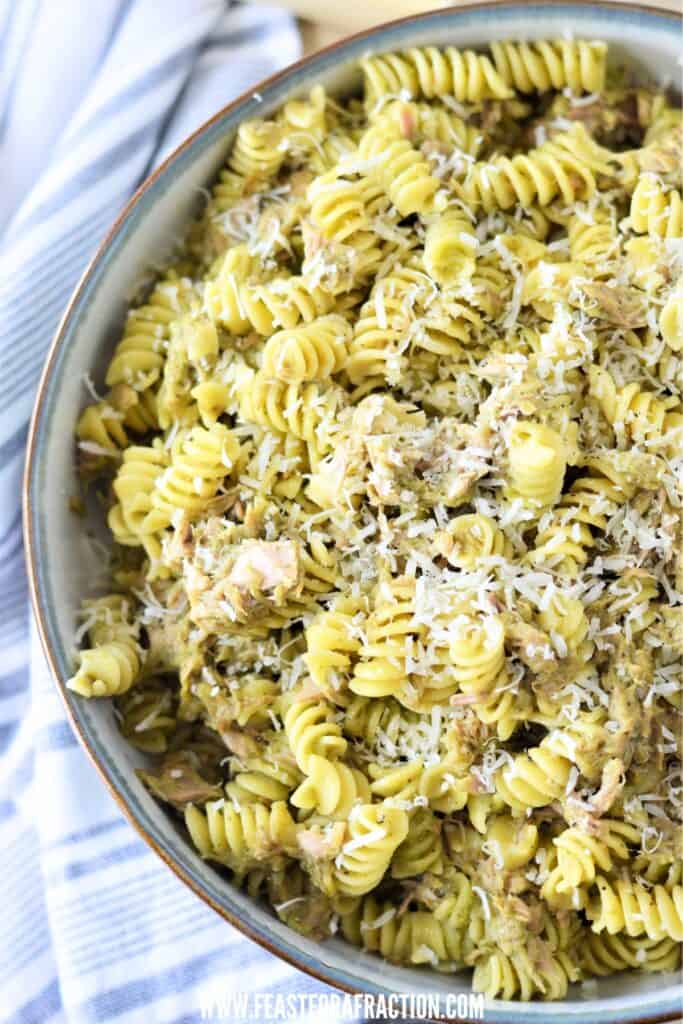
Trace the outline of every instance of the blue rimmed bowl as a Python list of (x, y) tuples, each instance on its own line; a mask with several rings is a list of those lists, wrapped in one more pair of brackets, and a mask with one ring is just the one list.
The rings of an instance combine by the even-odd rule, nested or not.
[[(69, 513), (68, 498), (76, 489), (73, 436), (75, 421), (86, 399), (82, 382), (86, 373), (99, 380), (109, 358), (133, 287), (150, 265), (158, 264), (192, 215), (199, 189), (209, 183), (224, 161), (236, 129), (243, 120), (269, 114), (289, 98), (307, 93), (318, 82), (339, 95), (358, 89), (359, 78), (352, 65), (365, 54), (428, 44), (480, 47), (494, 40), (560, 37), (570, 32), (577, 37), (605, 39), (618, 62), (625, 58), (646, 76), (674, 83), (680, 79), (681, 25), (678, 15), (632, 4), (575, 2), (571, 3), (487, 3), (400, 20), (348, 39), (290, 67), (225, 108), (188, 139), (136, 193), (106, 237), (75, 292), (53, 342), (40, 385), (30, 432), (25, 485), (25, 537), (33, 605), (45, 652), (73, 727), (105, 782), (132, 824), (176, 874), (210, 905), (251, 938), (308, 973), (345, 990), (378, 993), (420, 993), (439, 997), (442, 1016), (446, 1016), (447, 996), (470, 991), (469, 973), (444, 975), (422, 969), (395, 967), (333, 939), (320, 944), (293, 932), (199, 857), (133, 773), (142, 760), (117, 732), (110, 702), (83, 701), (66, 689), (78, 607), (103, 571), (96, 555), (83, 540), (84, 524)], [(589, 991), (575, 985), (560, 1004), (491, 1002), (485, 1016), (489, 1023), (554, 1020), (555, 1024), (585, 1021), (595, 1024), (631, 1024), (679, 1019), (683, 1008), (681, 981), (679, 977), (631, 973), (598, 980)]]

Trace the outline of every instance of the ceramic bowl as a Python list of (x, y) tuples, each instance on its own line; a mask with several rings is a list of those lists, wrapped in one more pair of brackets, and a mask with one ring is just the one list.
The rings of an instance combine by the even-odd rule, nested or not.
[[(84, 701), (66, 690), (78, 605), (102, 570), (83, 537), (84, 525), (68, 511), (68, 497), (75, 492), (73, 431), (77, 415), (88, 399), (82, 382), (86, 372), (100, 382), (123, 319), (127, 298), (146, 267), (159, 262), (190, 217), (201, 186), (207, 185), (223, 163), (237, 127), (244, 119), (268, 115), (290, 97), (305, 94), (318, 82), (339, 95), (358, 88), (360, 78), (351, 67), (364, 54), (429, 44), (480, 47), (496, 39), (529, 39), (572, 35), (607, 40), (616, 60), (626, 58), (646, 75), (676, 81), (681, 40), (678, 16), (643, 7), (608, 3), (499, 3), (439, 11), (385, 25), (331, 47), (291, 67), (229, 105), (190, 137), (137, 192), (105, 239), (76, 290), (53, 343), (41, 383), (31, 429), (25, 488), (25, 531), (33, 603), (48, 661), (77, 734), (121, 807), (138, 831), (180, 878), (229, 921), (260, 944), (316, 977), (348, 991), (429, 993), (445, 999), (446, 994), (470, 991), (470, 973), (440, 974), (423, 969), (399, 968), (351, 948), (336, 938), (321, 944), (296, 934), (197, 856), (190, 844), (138, 781), (133, 769), (141, 760), (117, 732), (110, 702)], [(632, 973), (598, 980), (592, 992), (575, 985), (560, 1004), (491, 1002), (485, 1019), (491, 1024), (516, 1021), (590, 1022), (598, 1024), (672, 1020), (680, 1015), (681, 991), (678, 977)]]

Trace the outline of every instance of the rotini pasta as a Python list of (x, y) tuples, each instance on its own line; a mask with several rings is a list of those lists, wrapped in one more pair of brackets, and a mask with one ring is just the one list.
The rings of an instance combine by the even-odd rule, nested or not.
[(683, 202), (680, 191), (664, 189), (655, 175), (645, 174), (639, 179), (632, 197), (630, 209), (630, 217), (634, 232), (641, 234), (647, 234), (667, 238), (680, 238), (683, 234)]
[(560, 497), (566, 468), (566, 456), (564, 443), (560, 435), (551, 428), (536, 423), (520, 421), (513, 427), (508, 439), (509, 455), (509, 494), (511, 498), (518, 498), (533, 507), (546, 507), (555, 504)]
[(668, 937), (680, 943), (683, 939), (683, 885), (674, 885), (671, 890), (660, 884), (650, 889), (627, 878), (618, 878), (612, 882), (603, 877), (597, 877), (596, 882), (597, 895), (587, 908), (587, 915), (595, 932), (607, 931), (610, 936), (623, 931), (630, 936), (647, 935), (652, 941)]
[(472, 233), (472, 224), (461, 210), (455, 209), (445, 213), (428, 226), (425, 237), (424, 255), (425, 267), (431, 278), (442, 286), (462, 284), (471, 278), (474, 272), (478, 241)]
[(116, 696), (128, 691), (139, 676), (145, 655), (138, 644), (139, 625), (130, 619), (132, 609), (127, 601), (121, 597), (113, 596), (89, 602), (84, 609), (88, 617), (88, 635), (93, 647), (82, 650), (79, 655), (79, 669), (68, 683), (69, 688), (83, 696), (89, 697)]
[(388, 94), (406, 93), (412, 97), (424, 96), (429, 99), (442, 96), (451, 96), (458, 102), (476, 103), (485, 99), (506, 99), (514, 94), (497, 71), (488, 56), (477, 54), (472, 51), (459, 51), (452, 46), (440, 51), (435, 46), (421, 49), (413, 48), (401, 54), (391, 54), (366, 58), (361, 62), (365, 83), (366, 105), (371, 106)]
[(141, 523), (141, 530), (153, 532), (170, 525), (176, 512), (198, 515), (205, 507), (207, 502), (215, 497), (223, 480), (235, 470), (240, 451), (239, 443), (223, 424), (217, 423), (207, 429), (196, 427), (179, 440), (172, 454), (170, 467), (157, 477), (150, 499), (150, 510)]
[(560, 953), (555, 957), (548, 957), (545, 962), (543, 968), (536, 967), (526, 953), (507, 955), (499, 951), (484, 956), (475, 968), (473, 982), (474, 988), (485, 993), (491, 998), (500, 997), (504, 999), (518, 998), (526, 1002), (539, 993), (546, 999), (560, 999), (565, 995), (570, 982), (578, 980), (580, 973), (578, 966), (566, 953)]
[(394, 853), (407, 836), (409, 825), (408, 814), (403, 810), (392, 807), (386, 803), (373, 804), (359, 804), (349, 816), (348, 823), (349, 840), (342, 849), (341, 856), (333, 871), (333, 884), (340, 893), (350, 896), (360, 896), (376, 888), (388, 867)]
[(202, 856), (225, 864), (238, 872), (243, 872), (256, 863), (282, 853), (291, 852), (295, 849), (296, 827), (285, 803), (280, 801), (267, 807), (260, 803), (250, 804), (238, 810), (225, 800), (207, 803), (204, 811), (190, 802), (185, 811), (185, 822), (196, 847)]
[(598, 93), (603, 90), (605, 82), (607, 47), (601, 42), (578, 40), (558, 40), (533, 43), (495, 42), (490, 45), (494, 64), (502, 79), (516, 90), (523, 93), (538, 92), (568, 88), (574, 93)]
[(421, 154), (400, 132), (390, 121), (382, 120), (367, 129), (360, 141), (358, 149), (358, 157), (370, 177), (376, 179), (382, 186), (402, 216), (420, 212), (424, 213), (433, 208), (440, 182), (430, 171), (429, 165)]
[(347, 343), (351, 329), (344, 317), (330, 316), (314, 321), (306, 327), (274, 333), (264, 347), (261, 371), (266, 378), (295, 383), (313, 380), (322, 380), (341, 371), (345, 366), (347, 355)]
[(313, 940), (334, 932), (396, 964), (473, 972), (473, 987), (495, 999), (563, 999), (572, 983), (625, 970), (676, 972), (683, 933), (680, 776), (683, 408), (680, 113), (666, 93), (608, 68), (607, 45), (598, 40), (495, 41), (487, 52), (429, 46), (362, 59), (363, 95), (340, 104), (320, 86), (238, 129), (228, 159), (176, 261), (132, 306), (98, 392), (75, 423), (79, 475), (104, 511), (114, 543), (110, 594), (84, 601), (71, 691), (85, 698), (110, 697), (122, 735), (155, 763), (138, 776), (184, 828), (198, 853)]
[(674, 448), (679, 445), (683, 424), (683, 407), (676, 397), (659, 398), (656, 394), (633, 383), (619, 389), (608, 371), (593, 367), (590, 374), (590, 388), (604, 415), (613, 428), (620, 447), (628, 441), (643, 442)]
[(192, 297), (191, 283), (170, 272), (166, 278), (155, 286), (146, 303), (131, 310), (127, 318), (125, 328), (106, 373), (106, 383), (110, 388), (121, 383), (128, 384), (136, 390), (144, 391), (158, 380), (165, 361), (165, 351), (170, 335), (170, 325), (187, 309)]
[(581, 125), (576, 125), (564, 134), (556, 136), (528, 154), (495, 157), (492, 161), (473, 164), (461, 187), (461, 194), (466, 203), (482, 207), (488, 213), (498, 209), (506, 210), (517, 205), (526, 208), (538, 203), (543, 208), (558, 198), (568, 205), (594, 196), (597, 188), (595, 173), (611, 174), (612, 168), (608, 162), (610, 155), (592, 140)]
[(417, 965), (429, 964), (443, 970), (453, 969), (453, 965), (461, 961), (466, 938), (464, 927), (455, 927), (438, 919), (433, 913), (422, 911), (412, 911), (402, 914), (390, 903), (381, 905), (371, 896), (362, 902), (357, 931), (350, 922), (343, 921), (344, 933), (351, 941), (361, 945), (366, 949), (380, 953), (385, 959), (398, 963)]

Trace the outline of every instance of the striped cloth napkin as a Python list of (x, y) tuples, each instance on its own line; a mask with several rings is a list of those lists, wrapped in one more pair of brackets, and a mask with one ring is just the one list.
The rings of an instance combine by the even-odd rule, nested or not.
[(28, 1024), (116, 1021), (125, 1024), (199, 1021), (202, 997), (212, 985), (243, 992), (300, 993), (326, 990), (240, 935), (185, 888), (126, 823), (72, 735), (29, 622), (20, 527), (20, 486), (28, 421), (41, 364), (63, 308), (94, 248), (136, 185), (190, 131), (238, 93), (299, 56), (300, 40), (290, 16), (271, 9), (232, 6), (221, 0), (75, 0), (0, 0), (0, 437), (0, 877), (4, 886), (0, 935), (0, 1020)]

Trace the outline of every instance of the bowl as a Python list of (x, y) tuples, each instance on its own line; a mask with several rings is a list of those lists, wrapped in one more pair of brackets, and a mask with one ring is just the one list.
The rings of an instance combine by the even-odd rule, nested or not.
[[(339, 95), (358, 86), (351, 65), (365, 54), (428, 44), (476, 47), (497, 39), (575, 36), (607, 40), (616, 59), (627, 58), (645, 75), (676, 80), (680, 47), (680, 21), (675, 14), (630, 4), (574, 3), (483, 3), (457, 10), (442, 10), (384, 25), (323, 50), (268, 80), (219, 112), (176, 150), (136, 193), (109, 232), (77, 287), (54, 339), (40, 384), (30, 432), (25, 483), (25, 536), (32, 601), (43, 645), (73, 728), (125, 815), (155, 851), (193, 891), (250, 938), (311, 975), (349, 992), (424, 994), (438, 999), (443, 1020), (454, 994), (470, 992), (469, 972), (448, 975), (391, 965), (333, 939), (320, 944), (294, 932), (202, 860), (133, 773), (143, 760), (117, 732), (110, 702), (84, 701), (65, 688), (71, 669), (77, 608), (102, 573), (97, 556), (84, 537), (84, 523), (69, 512), (68, 497), (76, 491), (73, 434), (76, 417), (88, 398), (82, 382), (86, 373), (100, 380), (135, 285), (144, 271), (163, 257), (193, 213), (201, 187), (209, 182), (223, 163), (236, 127), (245, 119), (267, 115), (288, 98), (306, 93), (318, 82)], [(665, 1021), (680, 1017), (681, 985), (676, 977), (631, 973), (598, 980), (590, 994), (575, 985), (560, 1004), (490, 1002), (485, 1015), (489, 1024), (552, 1019), (558, 1024), (587, 1020), (597, 1024)]]

